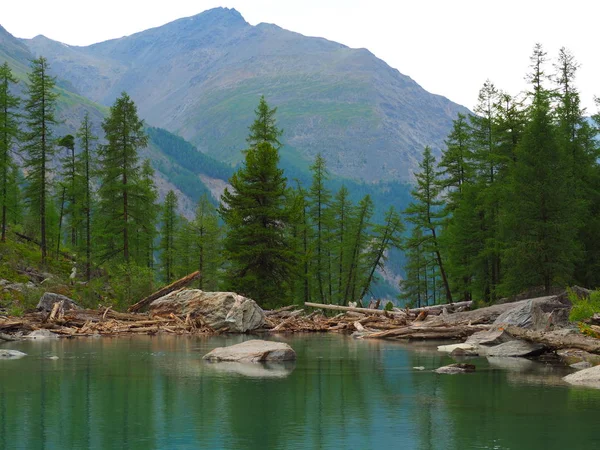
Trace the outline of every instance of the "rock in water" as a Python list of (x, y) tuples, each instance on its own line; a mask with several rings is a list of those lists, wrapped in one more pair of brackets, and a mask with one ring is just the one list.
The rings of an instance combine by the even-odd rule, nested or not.
[(488, 348), (485, 353), (487, 356), (498, 357), (517, 357), (534, 356), (539, 354), (545, 349), (544, 345), (535, 343), (531, 343), (519, 340), (514, 340), (492, 347)]
[(29, 339), (41, 340), (50, 339), (58, 339), (59, 337), (60, 336), (55, 333), (51, 332), (50, 330), (44, 329), (39, 329), (41, 330), (37, 330), (33, 331), (27, 335), (24, 336), (24, 338)]
[(578, 371), (563, 378), (563, 380), (571, 384), (576, 385), (591, 387), (595, 388), (600, 389), (600, 366), (596, 366), (594, 367)]
[(21, 352), (16, 350), (12, 350), (0, 349), (0, 359), (17, 359), (26, 356), (26, 353)]
[(192, 319), (198, 318), (215, 330), (227, 330), (233, 332), (244, 332), (258, 328), (264, 324), (265, 318), (263, 310), (252, 300), (232, 292), (206, 292), (195, 289), (186, 289), (173, 292), (154, 301), (150, 305), (150, 313), (156, 315), (165, 315), (174, 314), (180, 316), (185, 316), (189, 314)]
[(296, 359), (296, 355), (293, 349), (287, 344), (280, 342), (257, 340), (250, 340), (242, 343), (226, 347), (216, 348), (204, 356), (203, 359), (213, 362), (228, 361), (250, 363), (273, 361), (290, 361)]
[(544, 331), (569, 325), (569, 313), (572, 305), (564, 303), (558, 296), (550, 296), (531, 299), (517, 306), (506, 311), (497, 317), (493, 325), (499, 327), (509, 325), (540, 331)]
[(570, 367), (575, 369), (578, 370), (582, 370), (587, 369), (592, 367), (592, 364), (586, 361), (580, 361), (582, 362), (575, 363), (570, 365)]
[(453, 364), (446, 366), (441, 367), (435, 370), (436, 373), (441, 374), (450, 374), (467, 373), (474, 372), (476, 368), (475, 365), (462, 363), (456, 363), (458, 364)]
[(79, 305), (71, 299), (63, 295), (54, 293), (47, 292), (43, 294), (37, 305), (37, 310), (49, 312), (52, 311), (54, 304), (63, 301), (63, 310), (82, 309)]
[(509, 334), (505, 331), (501, 329), (495, 329), (490, 330), (486, 330), (474, 333), (464, 343), (476, 346), (481, 345), (491, 346), (498, 345), (515, 339)]

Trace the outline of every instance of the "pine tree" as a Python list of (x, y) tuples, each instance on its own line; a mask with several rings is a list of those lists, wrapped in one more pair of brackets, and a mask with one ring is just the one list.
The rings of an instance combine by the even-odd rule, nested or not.
[(217, 211), (207, 195), (205, 193), (200, 199), (197, 205), (194, 219), (190, 225), (191, 234), (192, 259), (195, 269), (200, 271), (199, 288), (205, 290), (217, 290), (219, 283), (219, 269), (221, 266), (221, 250), (220, 246), (221, 236), (221, 230), (218, 221)]
[(336, 299), (337, 304), (344, 304), (345, 298), (345, 282), (347, 279), (348, 265), (351, 250), (349, 249), (350, 235), (349, 224), (353, 209), (353, 205), (349, 198), (349, 193), (346, 187), (342, 186), (337, 193), (332, 204), (332, 213), (334, 222), (336, 225), (332, 233), (334, 259), (336, 266), (336, 279), (337, 283), (336, 292)]
[(77, 177), (76, 182), (78, 195), (80, 196), (79, 203), (81, 207), (79, 212), (82, 217), (80, 224), (83, 229), (82, 235), (86, 237), (81, 246), (85, 254), (85, 272), (87, 281), (91, 280), (92, 244), (92, 210), (93, 206), (92, 187), (92, 176), (95, 171), (95, 159), (93, 155), (97, 138), (92, 131), (92, 124), (87, 111), (84, 116), (83, 121), (77, 133), (77, 136), (81, 150), (77, 156), (76, 165), (76, 169)]
[(141, 167), (139, 183), (135, 187), (135, 201), (131, 205), (131, 210), (133, 215), (136, 219), (134, 226), (133, 253), (136, 264), (147, 268), (152, 269), (154, 265), (154, 243), (157, 236), (157, 228), (160, 211), (160, 206), (158, 203), (158, 192), (154, 182), (155, 176), (155, 172), (149, 160), (145, 159)]
[(11, 154), (13, 146), (18, 138), (19, 133), (18, 118), (18, 108), (21, 100), (11, 92), (17, 81), (6, 61), (0, 68), (0, 184), (1, 232), (0, 241), (5, 243), (6, 239), (7, 224), (9, 216), (11, 181), (11, 174), (15, 166)]
[(317, 293), (320, 302), (327, 303), (331, 302), (331, 289), (332, 285), (331, 278), (330, 257), (331, 249), (329, 244), (330, 240), (328, 231), (331, 226), (329, 210), (331, 199), (331, 194), (325, 185), (328, 178), (328, 173), (325, 160), (320, 154), (318, 154), (313, 165), (310, 168), (312, 172), (312, 183), (309, 190), (309, 215), (314, 228), (314, 235), (312, 240), (314, 247), (314, 262), (313, 267), (315, 272)]
[(160, 244), (163, 279), (169, 285), (175, 277), (175, 260), (176, 254), (175, 239), (178, 232), (179, 222), (177, 213), (178, 201), (174, 192), (170, 189), (165, 198), (164, 204), (162, 209), (161, 220), (162, 225), (160, 234), (161, 238)]
[(384, 224), (373, 226), (372, 240), (369, 251), (367, 256), (369, 260), (369, 274), (364, 282), (360, 298), (364, 298), (367, 294), (374, 279), (375, 271), (378, 269), (383, 270), (387, 257), (389, 251), (393, 248), (399, 248), (402, 246), (401, 235), (404, 230), (404, 226), (399, 215), (392, 205), (385, 214)]
[(430, 234), (432, 246), (432, 251), (435, 255), (443, 283), (446, 299), (448, 303), (452, 303), (452, 297), (449, 282), (443, 262), (438, 238), (438, 234), (444, 212), (440, 198), (439, 183), (435, 168), (435, 160), (429, 147), (425, 147), (422, 161), (419, 165), (420, 171), (415, 174), (417, 184), (411, 193), (414, 200), (404, 212), (408, 216), (407, 220), (417, 227)]
[(27, 98), (25, 106), (27, 130), (24, 137), (25, 163), (28, 184), (25, 190), (25, 195), (29, 203), (34, 220), (39, 221), (40, 244), (42, 264), (45, 264), (47, 256), (47, 213), (49, 186), (48, 176), (50, 168), (49, 164), (55, 152), (52, 127), (56, 125), (55, 112), (57, 94), (54, 91), (55, 79), (48, 74), (48, 63), (45, 58), (41, 57), (32, 61), (31, 71), (28, 77), (29, 83), (26, 90)]
[(273, 306), (290, 301), (290, 275), (293, 271), (295, 256), (290, 250), (287, 240), (286, 231), (289, 221), (289, 215), (285, 207), (286, 183), (282, 170), (278, 168), (279, 157), (278, 150), (266, 141), (246, 150), (244, 165), (230, 179), (232, 190), (225, 189), (219, 211), (227, 227), (227, 232), (224, 242), (229, 264), (226, 275), (227, 287), (252, 298), (264, 307)]
[(453, 123), (453, 128), (446, 141), (446, 149), (443, 153), (439, 166), (442, 170), (440, 171), (442, 188), (449, 190), (449, 200), (448, 205), (451, 209), (460, 201), (460, 197), (456, 199), (452, 198), (461, 195), (463, 186), (467, 183), (472, 181), (473, 171), (472, 150), (470, 146), (470, 128), (468, 123), (464, 114), (459, 113), (457, 118)]
[(101, 183), (99, 191), (99, 218), (103, 221), (99, 225), (103, 233), (101, 241), (103, 259), (109, 259), (118, 256), (126, 263), (130, 263), (131, 253), (132, 233), (135, 229), (135, 223), (142, 224), (139, 215), (144, 208), (145, 201), (140, 184), (140, 172), (138, 151), (147, 145), (147, 137), (144, 131), (143, 122), (138, 118), (137, 109), (134, 103), (126, 93), (122, 93), (111, 108), (109, 116), (104, 120), (102, 124), (107, 144), (100, 147), (99, 175)]
[(528, 112), (529, 121), (516, 152), (516, 161), (512, 174), (506, 224), (511, 233), (507, 251), (507, 281), (510, 291), (515, 292), (528, 287), (542, 286), (548, 295), (555, 284), (566, 284), (571, 280), (575, 258), (575, 229), (572, 222), (573, 206), (571, 202), (569, 189), (567, 156), (560, 146), (550, 107), (550, 93), (543, 85), (544, 77), (543, 66), (546, 55), (538, 44), (532, 57), (533, 72), (529, 78), (533, 86), (531, 105)]

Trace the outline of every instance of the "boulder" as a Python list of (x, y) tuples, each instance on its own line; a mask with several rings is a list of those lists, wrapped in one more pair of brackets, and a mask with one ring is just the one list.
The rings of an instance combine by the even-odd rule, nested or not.
[(37, 310), (49, 312), (52, 311), (54, 304), (63, 301), (63, 311), (82, 309), (79, 305), (71, 299), (63, 295), (54, 293), (47, 292), (42, 295), (37, 305)]
[(185, 316), (189, 314), (192, 319), (199, 319), (213, 329), (218, 330), (243, 333), (258, 328), (264, 324), (265, 318), (263, 310), (252, 300), (232, 292), (206, 292), (195, 289), (184, 289), (173, 292), (154, 301), (150, 305), (150, 313), (154, 315), (165, 315), (174, 314), (180, 316)]
[(515, 340), (507, 342), (489, 348), (485, 351), (486, 356), (499, 357), (517, 357), (534, 356), (542, 353), (545, 348), (544, 345), (536, 343), (532, 343), (519, 340)]
[(436, 373), (441, 374), (450, 374), (467, 373), (474, 372), (476, 368), (474, 365), (470, 364), (460, 363), (456, 363), (458, 364), (453, 364), (441, 367), (435, 370)]
[(600, 389), (600, 366), (596, 366), (594, 367), (578, 371), (563, 378), (563, 380), (571, 384), (583, 386), (596, 388)]
[(25, 353), (15, 350), (0, 349), (0, 359), (17, 359), (26, 356), (26, 353)]
[(30, 333), (27, 335), (23, 336), (23, 338), (28, 339), (39, 340), (54, 339), (58, 339), (59, 337), (60, 336), (55, 333), (54, 333), (49, 330), (45, 329), (41, 329), (39, 330), (35, 330)]
[(493, 324), (495, 328), (511, 325), (517, 327), (539, 331), (547, 331), (551, 329), (564, 327), (569, 325), (569, 320), (568, 318), (571, 307), (565, 300), (556, 296), (550, 296), (531, 299), (521, 303), (501, 314), (496, 319)]
[(465, 342), (465, 344), (469, 344), (475, 346), (482, 345), (489, 346), (493, 346), (497, 345), (514, 340), (514, 337), (502, 329), (493, 329), (491, 330), (486, 330), (477, 332), (470, 336)]
[(291, 361), (296, 359), (296, 353), (288, 344), (280, 342), (259, 340), (250, 340), (245, 342), (226, 347), (216, 348), (204, 356), (203, 359), (213, 362), (226, 361), (234, 362), (251, 363), (274, 361)]

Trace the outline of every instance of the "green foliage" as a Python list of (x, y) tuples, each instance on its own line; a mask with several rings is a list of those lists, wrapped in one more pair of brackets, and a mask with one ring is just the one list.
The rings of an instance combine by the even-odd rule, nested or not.
[(133, 236), (144, 224), (141, 217), (149, 206), (149, 199), (140, 181), (141, 172), (138, 151), (147, 145), (147, 137), (144, 132), (143, 122), (138, 118), (135, 104), (126, 93), (122, 93), (111, 108), (109, 116), (103, 121), (102, 126), (105, 133), (107, 144), (100, 147), (99, 175), (101, 183), (99, 191), (99, 226), (102, 258), (106, 260), (115, 258), (128, 263), (131, 257)]
[(38, 234), (40, 241), (42, 263), (46, 262), (48, 249), (47, 240), (47, 213), (49, 190), (48, 176), (50, 171), (50, 162), (55, 152), (53, 141), (53, 127), (57, 122), (55, 118), (55, 112), (57, 95), (54, 90), (56, 80), (48, 74), (48, 64), (45, 58), (41, 57), (32, 61), (32, 66), (26, 91), (27, 95), (25, 106), (27, 131), (24, 135), (25, 166), (27, 175), (27, 183), (25, 191), (25, 196), (29, 203), (30, 211), (33, 221), (39, 223)]
[(589, 297), (581, 297), (573, 292), (569, 292), (569, 300), (572, 302), (573, 306), (569, 315), (569, 320), (573, 322), (580, 322), (589, 319), (595, 314), (600, 313), (600, 290), (596, 290), (591, 292)]
[(108, 276), (109, 284), (113, 291), (103, 297), (103, 303), (106, 307), (106, 302), (110, 303), (118, 309), (124, 310), (132, 304), (146, 297), (156, 290), (154, 280), (154, 275), (152, 269), (146, 267), (142, 267), (134, 264), (119, 263), (108, 266)]
[(175, 194), (172, 190), (167, 193), (161, 213), (161, 225), (160, 240), (162, 279), (169, 285), (175, 278), (175, 265), (176, 253), (175, 240), (179, 230), (179, 222), (177, 212), (178, 202)]

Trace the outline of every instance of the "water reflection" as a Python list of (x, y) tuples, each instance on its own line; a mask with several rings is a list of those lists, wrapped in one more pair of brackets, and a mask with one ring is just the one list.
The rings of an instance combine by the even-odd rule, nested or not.
[[(395, 448), (418, 449), (514, 448), (600, 448), (595, 431), (595, 418), (600, 406), (600, 392), (549, 385), (547, 380), (560, 375), (560, 370), (526, 360), (497, 361), (477, 358), (477, 373), (452, 376), (435, 374), (430, 370), (452, 362), (448, 356), (437, 352), (434, 344), (402, 344), (379, 341), (362, 341), (338, 335), (278, 336), (294, 348), (299, 358), (294, 366), (233, 365), (209, 364), (200, 358), (213, 348), (238, 343), (249, 337), (239, 336), (197, 339), (171, 336), (19, 343), (9, 347), (29, 353), (26, 358), (0, 363), (0, 448), (12, 448), (252, 448)], [(48, 355), (57, 355), (59, 360), (47, 360)], [(413, 370), (422, 365), (426, 371)]]

